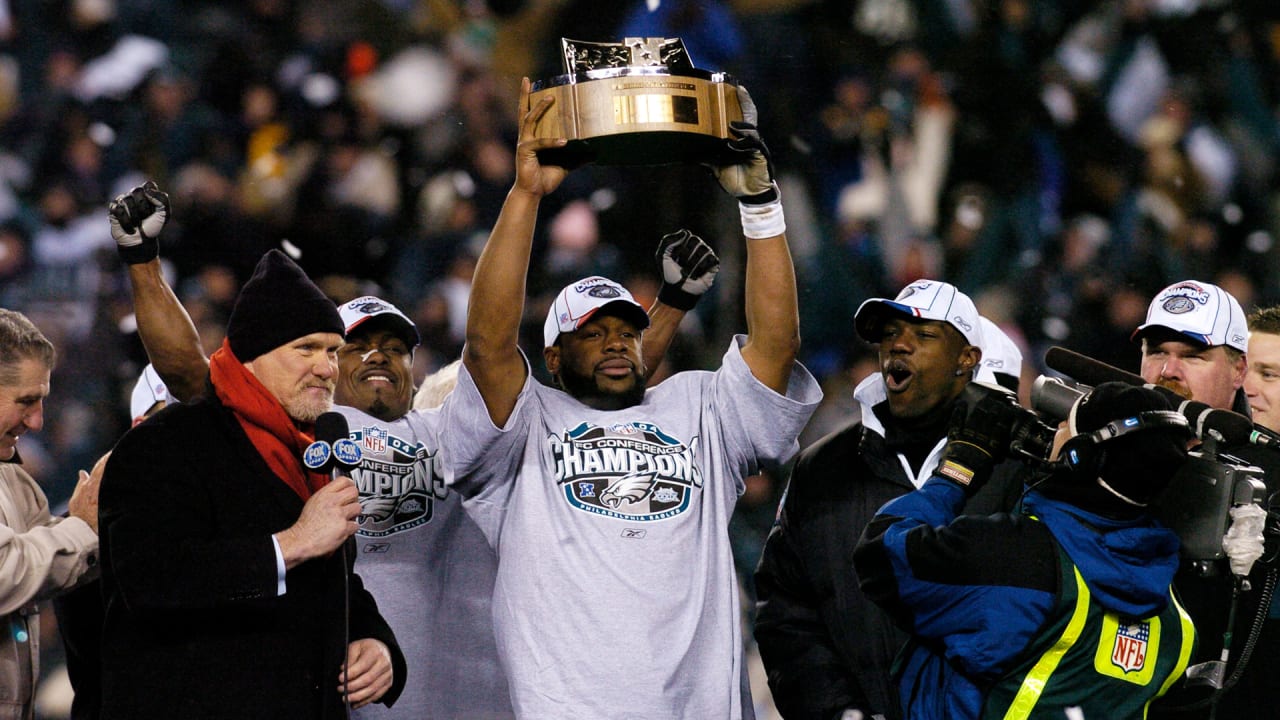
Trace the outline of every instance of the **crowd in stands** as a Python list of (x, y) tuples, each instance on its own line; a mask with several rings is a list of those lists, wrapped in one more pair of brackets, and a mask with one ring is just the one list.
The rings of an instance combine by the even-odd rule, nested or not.
[[(133, 328), (125, 274), (113, 249), (104, 207), (111, 198), (148, 178), (170, 191), (175, 206), (161, 246), (172, 282), (210, 349), (217, 347), (233, 298), (264, 250), (283, 246), (335, 301), (376, 293), (407, 309), (423, 333), (417, 378), (459, 356), (473, 265), (512, 181), (515, 102), (521, 76), (542, 79), (561, 74), (560, 38), (614, 42), (628, 36), (680, 37), (699, 68), (727, 71), (751, 89), (780, 179), (799, 279), (803, 362), (823, 382), (828, 397), (804, 437), (809, 442), (854, 413), (850, 388), (875, 365), (852, 329), (854, 311), (865, 298), (889, 296), (918, 276), (953, 282), (1022, 346), (1030, 376), (1040, 373), (1044, 349), (1058, 344), (1125, 369), (1136, 370), (1138, 350), (1128, 339), (1157, 289), (1189, 276), (1221, 285), (1249, 308), (1280, 301), (1280, 170), (1280, 5), (1264, 0), (404, 0), (0, 0), (0, 305), (27, 313), (60, 349), (44, 432), (24, 444), (24, 459), (54, 503), (67, 500), (78, 469), (89, 467), (129, 425), (127, 395), (146, 360)], [(540, 356), (540, 327), (551, 295), (569, 279), (595, 273), (623, 279), (642, 304), (652, 300), (659, 282), (652, 252), (660, 236), (683, 224), (713, 243), (728, 269), (742, 264), (735, 210), (704, 167), (691, 166), (595, 167), (575, 174), (543, 206), (529, 285), (527, 354)], [(706, 367), (743, 322), (730, 270), (685, 324), (667, 360), (673, 368)], [(735, 522), (745, 571), (753, 566), (780, 489), (763, 477)]]

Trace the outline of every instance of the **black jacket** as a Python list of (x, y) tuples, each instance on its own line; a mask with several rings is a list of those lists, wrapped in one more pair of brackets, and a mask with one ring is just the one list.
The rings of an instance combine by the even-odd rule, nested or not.
[(191, 718), (336, 718), (344, 716), (337, 676), (345, 659), (344, 624), (349, 617), (349, 639), (376, 638), (387, 644), (394, 660), (394, 685), (381, 701), (390, 705), (405, 684), (405, 662), (392, 633), (353, 569), (355, 543), (349, 539), (343, 551), (298, 565), (286, 574), (286, 593), (278, 596), (276, 557), (271, 535), (296, 522), (304, 501), (271, 472), (231, 413), (209, 394), (211, 399), (169, 407), (122, 437), (108, 462), (100, 491), (100, 520), (105, 608), (103, 640), (103, 719)]
[[(754, 580), (759, 599), (755, 633), (776, 707), (787, 720), (830, 719), (847, 707), (900, 719), (896, 690), (890, 677), (892, 662), (907, 638), (883, 611), (862, 594), (852, 562), (853, 550), (865, 526), (886, 502), (914, 489), (897, 454), (888, 448), (884, 437), (859, 422), (845, 426), (813, 444), (798, 456), (776, 521), (765, 546)], [(988, 514), (1013, 507), (1021, 493), (1020, 462), (1002, 462), (990, 482), (966, 505), (966, 512)]]

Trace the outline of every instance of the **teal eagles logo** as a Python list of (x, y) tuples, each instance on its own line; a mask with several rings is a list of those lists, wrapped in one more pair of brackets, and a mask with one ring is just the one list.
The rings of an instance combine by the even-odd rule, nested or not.
[(438, 456), (420, 443), (411, 443), (389, 434), (386, 428), (365, 426), (350, 436), (360, 449), (362, 454), (359, 466), (352, 470), (351, 475), (359, 490), (361, 506), (357, 534), (366, 537), (384, 537), (428, 523), (433, 519), (435, 503), (445, 497), (447, 492), (438, 464)]
[(701, 473), (694, 460), (698, 439), (694, 438), (687, 445), (665, 433), (655, 425), (641, 422), (619, 423), (603, 427), (584, 422), (559, 437), (552, 434), (548, 439), (555, 466), (555, 479), (571, 507), (586, 512), (629, 521), (657, 521), (680, 515), (690, 507), (693, 490), (702, 486)]

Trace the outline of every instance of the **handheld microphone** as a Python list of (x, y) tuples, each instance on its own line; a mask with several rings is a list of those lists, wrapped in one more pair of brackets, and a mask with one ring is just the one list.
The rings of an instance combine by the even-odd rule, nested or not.
[(330, 411), (318, 416), (315, 425), (315, 442), (308, 446), (304, 454), (304, 463), (310, 469), (320, 472), (329, 472), (332, 480), (348, 473), (360, 463), (362, 455), (359, 446), (349, 438), (349, 430), (347, 420), (341, 413)]
[(1198, 437), (1204, 437), (1205, 430), (1215, 432), (1229, 445), (1251, 444), (1280, 449), (1280, 434), (1256, 425), (1246, 416), (1229, 410), (1213, 408), (1202, 402), (1186, 399), (1168, 388), (1145, 382), (1142, 377), (1061, 347), (1054, 346), (1046, 350), (1045, 363), (1049, 367), (1087, 385), (1095, 386), (1104, 382), (1118, 382), (1155, 389), (1165, 395), (1188, 420)]
[[(358, 445), (349, 438), (349, 427), (345, 416), (335, 411), (322, 413), (315, 421), (315, 440), (304, 453), (304, 462), (309, 468), (322, 472), (327, 470), (333, 479), (351, 472), (360, 462), (362, 455)], [(343, 609), (344, 627), (343, 656), (346, 657), (350, 646), (350, 595), (347, 548), (345, 541), (341, 547), (344, 605)], [(351, 712), (347, 672), (344, 660), (342, 697), (346, 716), (350, 718)]]

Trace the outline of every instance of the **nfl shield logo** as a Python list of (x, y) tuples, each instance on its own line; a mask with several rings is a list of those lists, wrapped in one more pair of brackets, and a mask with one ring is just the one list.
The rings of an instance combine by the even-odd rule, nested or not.
[(1126, 672), (1141, 670), (1145, 664), (1150, 633), (1150, 627), (1147, 621), (1138, 620), (1120, 624), (1117, 629), (1111, 656), (1112, 663)]
[(383, 428), (365, 427), (363, 430), (363, 449), (371, 453), (379, 454), (384, 453), (387, 447), (388, 431)]

